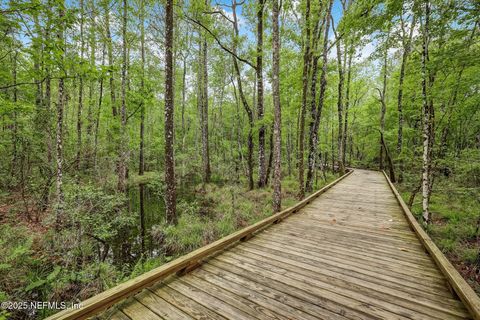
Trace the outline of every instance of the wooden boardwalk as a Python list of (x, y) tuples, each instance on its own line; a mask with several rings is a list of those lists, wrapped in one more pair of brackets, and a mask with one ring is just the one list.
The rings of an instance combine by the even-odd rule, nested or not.
[(274, 224), (246, 241), (236, 243), (210, 257), (197, 268), (181, 276), (171, 276), (160, 281), (122, 302), (105, 314), (107, 318), (127, 320), (174, 319), (419, 319), (477, 319), (449, 289), (446, 277), (426, 251), (424, 246), (412, 229), (401, 206), (383, 174), (375, 171), (356, 170), (295, 214), (290, 216), (280, 223)]

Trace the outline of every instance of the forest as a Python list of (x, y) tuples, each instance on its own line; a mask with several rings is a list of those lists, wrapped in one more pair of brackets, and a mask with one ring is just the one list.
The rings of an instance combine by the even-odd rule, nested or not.
[[(293, 205), (352, 168), (384, 169), (429, 235), (472, 287), (480, 294), (480, 3), (474, 0), (135, 0), (0, 0), (0, 301), (81, 301)], [(0, 310), (0, 319), (42, 319), (56, 311), (44, 310)]]

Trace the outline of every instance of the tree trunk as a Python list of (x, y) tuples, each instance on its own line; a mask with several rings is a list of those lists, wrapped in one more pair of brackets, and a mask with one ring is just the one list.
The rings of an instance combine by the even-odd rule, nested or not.
[[(208, 120), (208, 75), (207, 60), (208, 62), (207, 53), (207, 42), (206, 35), (203, 35), (200, 46), (201, 62), (201, 66), (199, 76), (201, 85), (200, 92), (200, 117), (201, 129), (202, 151), (203, 175), (203, 183), (210, 183), (211, 171), (209, 153), (209, 143)], [(208, 6), (208, 3), (205, 4)]]
[(344, 66), (342, 66), (341, 42), (337, 34), (335, 33), (337, 53), (337, 62), (339, 78), (338, 87), (337, 111), (338, 115), (338, 121), (337, 154), (338, 158), (337, 160), (339, 173), (342, 174), (345, 172), (345, 167), (343, 161), (343, 126), (343, 98), (344, 76)]
[(118, 113), (116, 105), (116, 97), (115, 90), (114, 73), (113, 48), (110, 27), (110, 6), (109, 1), (104, 1), (104, 9), (105, 19), (106, 31), (106, 35), (108, 54), (108, 63), (109, 67), (108, 70), (109, 74), (110, 96), (110, 102), (112, 110), (112, 114), (114, 118), (117, 117)]
[[(397, 100), (398, 118), (398, 126), (397, 149), (397, 153), (400, 157), (402, 152), (403, 146), (403, 125), (404, 121), (403, 108), (403, 87), (405, 75), (405, 71), (408, 57), (409, 56), (415, 23), (415, 16), (413, 16), (410, 28), (410, 32), (407, 40), (406, 38), (404, 22), (402, 17), (400, 17), (401, 21), (402, 33), (402, 41), (403, 47), (401, 67), (400, 66), (399, 83)], [(400, 174), (399, 179), (402, 180), (403, 162), (400, 158)]]
[(57, 113), (56, 134), (56, 162), (57, 166), (56, 177), (56, 219), (55, 228), (58, 232), (61, 229), (64, 216), (64, 204), (63, 181), (63, 117), (65, 98), (65, 74), (63, 74), (63, 68), (65, 52), (64, 39), (64, 30), (65, 26), (64, 22), (65, 12), (65, 5), (63, 1), (59, 3), (58, 13), (59, 19), (59, 24), (57, 36), (57, 43), (61, 51), (61, 54), (59, 64), (59, 69), (62, 70), (59, 78), (58, 89)]
[(389, 33), (387, 33), (385, 44), (383, 62), (383, 80), (382, 91), (379, 90), (380, 100), (381, 104), (380, 121), (380, 138), (379, 161), (379, 169), (382, 170), (384, 169), (384, 146), (382, 143), (382, 138), (384, 133), (385, 127), (385, 118), (387, 102), (386, 100), (387, 80), (388, 56), (388, 51)]
[[(253, 138), (253, 133), (254, 121), (253, 112), (248, 103), (243, 90), (241, 78), (241, 70), (236, 57), (233, 57), (234, 68), (236, 73), (237, 84), (238, 90), (242, 104), (247, 114), (249, 123), (249, 130), (247, 142), (248, 151), (247, 158), (248, 174), (249, 186), (249, 190), (254, 190), (253, 169), (253, 151), (254, 147)], [(236, 0), (232, 0), (232, 5), (233, 25), (235, 38), (239, 37), (238, 23), (238, 19), (236, 13), (236, 7), (237, 5)], [(233, 48), (233, 52), (236, 56), (236, 44), (234, 44)], [(234, 43), (236, 42), (234, 39)]]
[(127, 22), (127, 18), (128, 4), (127, 0), (123, 0), (122, 32), (122, 59), (121, 82), (121, 107), (120, 140), (118, 160), (118, 184), (117, 188), (119, 192), (124, 193), (126, 192), (127, 167), (129, 156), (128, 143), (127, 120), (126, 92), (127, 88)]
[(381, 143), (385, 152), (385, 153), (389, 168), (389, 173), (390, 179), (392, 183), (395, 183), (396, 181), (394, 170), (393, 162), (389, 152), (385, 141), (384, 138), (383, 132), (380, 132), (381, 139)]
[[(97, 158), (98, 142), (99, 128), (101, 111), (103, 99), (104, 79), (103, 73), (100, 77), (99, 84), (99, 96), (97, 112), (95, 126), (94, 139), (93, 162), (94, 169), (97, 170)], [(106, 45), (104, 42), (102, 52), (102, 59), (101, 66), (104, 67), (105, 65)]]
[(268, 185), (269, 181), (270, 173), (272, 168), (273, 160), (273, 148), (274, 144), (273, 139), (273, 124), (270, 131), (269, 140), (270, 145), (269, 148), (269, 154), (268, 163), (266, 169), (266, 174), (265, 185)]
[(347, 73), (346, 91), (345, 98), (345, 111), (343, 136), (343, 140), (342, 145), (343, 149), (342, 156), (343, 156), (342, 161), (345, 166), (346, 164), (347, 143), (348, 133), (348, 122), (350, 103), (350, 91), (351, 79), (351, 75), (352, 69), (351, 71), (352, 60), (354, 53), (355, 48), (354, 50), (353, 44), (348, 54)]
[[(87, 143), (84, 157), (85, 159), (85, 166), (88, 170), (91, 166), (92, 158), (93, 130), (95, 122), (93, 115), (93, 111), (95, 103), (94, 93), (95, 89), (95, 78), (92, 76), (90, 76), (89, 83), (89, 97), (87, 115), (87, 128), (86, 126)], [(90, 68), (94, 68), (96, 65), (96, 28), (95, 24), (96, 18), (96, 10), (94, 0), (89, 0), (90, 5), (89, 9), (91, 13), (91, 21), (89, 37), (90, 53)]]
[[(256, 69), (257, 91), (257, 113), (258, 121), (262, 122), (264, 115), (264, 111), (263, 72), (263, 22), (264, 0), (258, 0), (257, 15), (257, 58)], [(262, 123), (259, 129), (259, 145), (258, 149), (259, 165), (259, 170), (258, 187), (263, 188), (266, 183), (265, 154), (265, 125)]]
[(305, 21), (305, 37), (303, 46), (304, 48), (303, 60), (302, 83), (302, 103), (301, 107), (299, 123), (298, 152), (298, 173), (299, 191), (298, 198), (302, 200), (305, 196), (304, 175), (304, 151), (305, 129), (305, 119), (307, 102), (308, 88), (308, 80), (310, 60), (311, 53), (310, 52), (310, 39), (311, 35), (310, 24), (310, 0), (306, 0)]
[(309, 149), (306, 188), (307, 192), (313, 192), (314, 173), (316, 165), (319, 126), (322, 113), (327, 85), (327, 74), (328, 52), (328, 39), (330, 27), (330, 18), (333, 1), (330, 1), (324, 20), (326, 25), (323, 35), (322, 64), (320, 79), (320, 89), (318, 103), (316, 101), (315, 86), (317, 70), (317, 66), (319, 57), (314, 58), (311, 89), (312, 94), (311, 105), (311, 113), (309, 139)]
[[(141, 0), (140, 5), (140, 22), (141, 66), (141, 78), (140, 89), (141, 95), (140, 133), (139, 160), (139, 176), (143, 176), (145, 169), (144, 150), (145, 144), (144, 140), (145, 126), (145, 97), (147, 94), (145, 88), (145, 66), (146, 62), (145, 55), (145, 0)], [(144, 207), (145, 187), (143, 183), (139, 183), (139, 200), (140, 204), (139, 208), (140, 222), (140, 229), (141, 251), (142, 257), (146, 254), (145, 247), (145, 211)]]
[(430, 4), (428, 0), (425, 4), (425, 20), (423, 28), (422, 55), (421, 54), (422, 72), (422, 77), (423, 123), (423, 141), (422, 176), (422, 215), (424, 223), (428, 224), (430, 220), (430, 214), (429, 207), (431, 187), (430, 181), (431, 153), (430, 149), (431, 145), (432, 132), (431, 127), (431, 113), (430, 102), (428, 98), (428, 88), (432, 85), (429, 80), (430, 73), (427, 66), (429, 59), (429, 30), (430, 8)]
[(280, 93), (280, 81), (279, 77), (280, 67), (280, 46), (279, 23), (279, 12), (280, 10), (278, 0), (273, 0), (273, 13), (272, 22), (273, 26), (272, 53), (272, 89), (274, 108), (273, 151), (273, 211), (278, 213), (281, 209), (281, 116)]
[[(79, 81), (78, 101), (77, 114), (77, 122), (76, 126), (77, 132), (77, 139), (76, 146), (77, 150), (76, 159), (76, 174), (79, 175), (80, 173), (81, 162), (82, 152), (82, 117), (83, 105), (84, 83), (84, 55), (85, 51), (84, 30), (84, 12), (85, 10), (84, 5), (84, 1), (80, 0), (80, 62)], [(79, 178), (77, 175), (77, 179)]]
[(167, 0), (165, 11), (165, 64), (166, 68), (165, 79), (165, 176), (166, 192), (165, 196), (166, 212), (166, 219), (168, 223), (175, 224), (177, 220), (176, 211), (176, 184), (175, 173), (174, 150), (174, 96), (173, 79), (174, 75), (173, 64), (173, 30), (174, 26), (173, 7), (173, 0)]

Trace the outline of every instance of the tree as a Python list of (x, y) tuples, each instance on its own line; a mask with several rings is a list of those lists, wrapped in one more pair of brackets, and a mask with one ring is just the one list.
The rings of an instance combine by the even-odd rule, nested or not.
[(334, 27), (332, 20), (332, 25), (334, 32), (336, 44), (337, 54), (337, 66), (339, 78), (338, 85), (337, 113), (338, 117), (338, 125), (337, 148), (337, 156), (338, 154), (337, 162), (338, 170), (340, 174), (345, 174), (345, 165), (343, 161), (344, 158), (343, 153), (344, 148), (343, 147), (344, 124), (343, 125), (344, 99), (343, 95), (344, 93), (345, 67), (343, 63), (341, 48), (341, 40)]
[(280, 82), (279, 78), (280, 68), (280, 51), (279, 18), (280, 6), (277, 0), (273, 0), (272, 25), (273, 30), (272, 51), (272, 90), (274, 106), (274, 118), (273, 141), (273, 184), (274, 188), (273, 195), (273, 208), (274, 212), (279, 212), (281, 209), (281, 116), (280, 93)]
[(300, 199), (304, 198), (305, 194), (304, 179), (304, 157), (305, 123), (305, 118), (307, 101), (308, 87), (308, 81), (310, 58), (311, 29), (310, 28), (310, 9), (311, 5), (310, 0), (306, 0), (305, 15), (304, 14), (305, 26), (305, 38), (303, 41), (303, 59), (302, 82), (302, 97), (300, 114), (298, 144), (298, 166), (299, 196)]
[(175, 171), (174, 148), (174, 94), (173, 79), (174, 75), (173, 64), (173, 32), (174, 26), (173, 7), (174, 5), (173, 0), (167, 0), (165, 11), (165, 178), (166, 190), (165, 194), (166, 216), (167, 223), (175, 224), (177, 220), (176, 209), (176, 184)]
[[(264, 4), (264, 0), (258, 0), (257, 5), (257, 44), (256, 61), (257, 99), (257, 115), (258, 121), (261, 123), (264, 116), (264, 106), (263, 71), (263, 24)], [(259, 159), (259, 171), (258, 186), (261, 188), (266, 185), (265, 150), (265, 127), (262, 122), (260, 126), (258, 135), (259, 135), (258, 157)]]
[(429, 47), (430, 37), (429, 30), (431, 5), (429, 0), (426, 0), (424, 6), (424, 14), (422, 42), (421, 65), (422, 63), (422, 95), (423, 131), (423, 146), (422, 169), (422, 215), (424, 223), (428, 224), (430, 221), (430, 213), (429, 209), (431, 189), (431, 171), (432, 149), (434, 134), (434, 126), (433, 121), (434, 117), (433, 112), (433, 101), (432, 97), (429, 97), (429, 92), (433, 84), (434, 79), (429, 64)]
[[(413, 32), (415, 27), (416, 21), (415, 15), (413, 13), (412, 16), (410, 26), (410, 30), (407, 37), (406, 28), (404, 18), (403, 5), (402, 7), (401, 16), (400, 14), (401, 29), (402, 55), (399, 78), (397, 101), (398, 119), (398, 125), (397, 148), (397, 153), (401, 156), (402, 151), (403, 147), (403, 128), (404, 124), (403, 103), (403, 96), (405, 73), (408, 57), (410, 53), (411, 49), (411, 45), (413, 36)], [(402, 181), (403, 173), (403, 161), (404, 160), (400, 159), (400, 171), (399, 180)]]
[(380, 117), (380, 132), (381, 134), (379, 148), (379, 169), (382, 170), (384, 169), (384, 153), (386, 153), (384, 146), (383, 136), (385, 129), (385, 116), (387, 108), (387, 103), (386, 99), (387, 89), (388, 55), (389, 41), (389, 30), (386, 35), (384, 46), (383, 58), (382, 85), (382, 89), (377, 88), (379, 95), (379, 100), (381, 104)]
[(58, 85), (58, 100), (56, 106), (57, 115), (56, 124), (56, 163), (57, 167), (56, 174), (56, 227), (58, 231), (61, 227), (64, 216), (64, 204), (63, 181), (63, 124), (64, 120), (63, 118), (65, 99), (65, 78), (64, 63), (65, 49), (64, 45), (65, 15), (65, 5), (62, 0), (58, 5), (58, 28), (56, 41), (59, 49), (60, 50), (59, 55), (58, 68), (60, 69), (60, 73)]
[[(201, 130), (202, 150), (203, 172), (203, 183), (209, 183), (211, 178), (210, 155), (209, 145), (208, 112), (208, 75), (207, 38), (205, 32), (201, 32), (200, 42), (199, 46), (201, 59), (199, 74), (199, 106)], [(206, 0), (204, 5), (208, 11), (209, 5), (207, 0)]]
[(80, 174), (80, 170), (82, 153), (82, 126), (83, 122), (82, 117), (83, 106), (84, 84), (84, 68), (85, 70), (84, 61), (85, 48), (84, 31), (84, 23), (85, 19), (84, 14), (85, 10), (84, 5), (84, 1), (80, 0), (80, 65), (79, 63), (80, 68), (78, 78), (79, 76), (79, 90), (78, 95), (77, 118), (77, 147), (76, 164), (77, 174)]
[[(141, 95), (140, 108), (140, 135), (139, 158), (139, 176), (144, 175), (145, 167), (145, 150), (144, 152), (145, 144), (145, 105), (146, 101), (145, 97), (147, 93), (145, 89), (145, 66), (146, 62), (145, 51), (145, 0), (141, 0), (140, 5), (140, 36), (141, 68), (140, 91)], [(145, 183), (139, 183), (139, 196), (140, 224), (141, 252), (143, 256), (145, 253)]]
[[(309, 150), (307, 175), (306, 190), (309, 192), (313, 191), (313, 184), (314, 172), (316, 165), (318, 138), (318, 132), (325, 99), (325, 95), (327, 87), (327, 78), (328, 48), (329, 50), (328, 42), (330, 23), (330, 18), (333, 1), (329, 1), (329, 4), (324, 19), (325, 28), (323, 34), (323, 47), (321, 56), (322, 58), (322, 65), (320, 79), (320, 91), (319, 93), (318, 106), (316, 100), (316, 84), (317, 62), (320, 56), (314, 56), (314, 72), (312, 78), (312, 85), (311, 112), (309, 142)], [(319, 30), (318, 37), (322, 34)]]
[(127, 92), (127, 62), (128, 64), (127, 55), (127, 20), (128, 4), (127, 0), (123, 0), (122, 30), (122, 58), (121, 81), (121, 90), (120, 131), (118, 163), (118, 191), (123, 193), (126, 192), (126, 182), (129, 157), (127, 123)]
[(253, 172), (254, 163), (253, 165), (253, 158), (254, 146), (253, 139), (254, 117), (252, 109), (249, 104), (246, 97), (243, 87), (241, 77), (241, 69), (238, 61), (237, 50), (237, 43), (236, 39), (239, 37), (239, 33), (238, 20), (236, 10), (237, 4), (236, 0), (232, 0), (232, 4), (231, 6), (233, 18), (234, 43), (232, 51), (233, 55), (233, 61), (235, 73), (236, 73), (237, 87), (241, 101), (248, 118), (249, 128), (247, 143), (248, 151), (247, 158), (248, 174), (249, 188), (251, 191), (254, 187)]

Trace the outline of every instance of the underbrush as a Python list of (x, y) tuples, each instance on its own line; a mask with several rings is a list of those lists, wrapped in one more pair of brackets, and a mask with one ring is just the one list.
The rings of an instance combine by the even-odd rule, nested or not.
[[(0, 301), (62, 301), (76, 303), (172, 260), (178, 257), (267, 217), (272, 214), (272, 188), (245, 190), (245, 183), (221, 182), (214, 183), (189, 186), (189, 197), (180, 197), (177, 204), (178, 222), (175, 226), (166, 225), (162, 219), (146, 230), (151, 241), (151, 251), (141, 258), (138, 234), (131, 232), (138, 228), (138, 212), (128, 210), (121, 205), (125, 198), (89, 184), (78, 186), (73, 183), (65, 185), (66, 215), (63, 221), (64, 227), (59, 231), (55, 230), (54, 207), (47, 210), (37, 222), (28, 219), (14, 197), (1, 199), (0, 220)], [(282, 182), (282, 207), (287, 208), (297, 202), (297, 183), (295, 177), (286, 177)], [(47, 309), (0, 313), (0, 319), (32, 319), (43, 318), (55, 312)], [(319, 179), (317, 189), (334, 179), (334, 175), (327, 175), (327, 182)], [(154, 182), (155, 190), (159, 191), (158, 198), (162, 198), (163, 188)]]
[[(427, 226), (426, 230), (435, 243), (478, 294), (480, 295), (480, 205), (480, 189), (475, 183), (478, 179), (474, 177), (467, 178), (463, 172), (457, 175), (451, 174), (447, 177), (442, 173), (436, 175), (430, 205), (431, 219), (432, 223)], [(405, 180), (399, 187), (405, 200), (409, 199), (418, 182), (418, 177), (406, 175)], [(416, 197), (411, 209), (413, 214), (420, 220), (422, 211), (421, 192)]]

